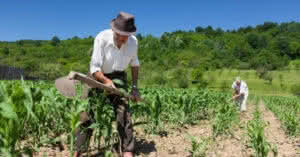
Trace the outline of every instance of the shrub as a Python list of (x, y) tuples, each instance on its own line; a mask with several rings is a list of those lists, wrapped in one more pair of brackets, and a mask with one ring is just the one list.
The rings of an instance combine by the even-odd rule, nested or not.
[(164, 75), (155, 75), (153, 78), (153, 83), (156, 84), (160, 85), (164, 85), (168, 82)]
[(300, 96), (300, 84), (296, 84), (291, 87), (291, 91), (294, 95), (299, 96)]
[(26, 55), (26, 50), (22, 48), (20, 52), (22, 55)]
[(51, 45), (54, 46), (58, 46), (60, 43), (60, 39), (56, 36), (54, 36), (51, 40)]
[(5, 55), (8, 55), (10, 51), (8, 47), (4, 47), (2, 51)]
[[(192, 82), (193, 84), (197, 84), (197, 88), (203, 88), (207, 87), (208, 83), (208, 81), (203, 78), (204, 70), (201, 68), (196, 68), (192, 70), (191, 74)], [(214, 79), (213, 76), (209, 78), (210, 80), (214, 82), (215, 81), (215, 77)]]
[(189, 86), (189, 82), (186, 78), (182, 77), (181, 76), (178, 80), (177, 78), (177, 84), (179, 88), (188, 88)]

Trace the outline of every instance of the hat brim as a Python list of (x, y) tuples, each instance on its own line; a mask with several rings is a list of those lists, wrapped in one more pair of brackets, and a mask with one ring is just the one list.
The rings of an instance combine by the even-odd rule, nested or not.
[(113, 31), (121, 35), (129, 36), (132, 35), (136, 35), (136, 31), (132, 32), (128, 32), (122, 31), (115, 27), (115, 24), (113, 19), (110, 24)]

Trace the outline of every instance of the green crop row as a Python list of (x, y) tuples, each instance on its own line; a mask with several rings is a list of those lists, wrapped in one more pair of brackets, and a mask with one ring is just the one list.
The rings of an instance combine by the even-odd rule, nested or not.
[(300, 99), (296, 97), (278, 97), (270, 96), (264, 98), (264, 102), (265, 102), (267, 107), (273, 112), (275, 113), (275, 114), (279, 119), (282, 123), (284, 128), (285, 128), (287, 134), (294, 136), (299, 134), (300, 126), (300, 121), (299, 123), (300, 117), (299, 118), (300, 108)]
[[(100, 147), (111, 148), (114, 143), (118, 142), (118, 134), (112, 124), (115, 119), (112, 105), (109, 104), (104, 97), (97, 99), (97, 106), (89, 106), (89, 99), (84, 100), (80, 99), (80, 93), (73, 99), (68, 99), (62, 96), (55, 88), (52, 84), (41, 82), (13, 81), (0, 81), (0, 151), (3, 156), (17, 156), (21, 154), (31, 154), (39, 150), (40, 147), (57, 143), (61, 140), (61, 135), (67, 135), (67, 140), (63, 142), (68, 145), (70, 150), (70, 155), (72, 155), (73, 149), (73, 144), (75, 139), (74, 135), (75, 129), (80, 125), (80, 112), (92, 109), (95, 111), (95, 123), (90, 127), (94, 129), (95, 142)], [(231, 97), (229, 93), (224, 93), (207, 90), (163, 88), (146, 88), (139, 90), (142, 96), (149, 103), (131, 103), (131, 109), (134, 125), (143, 124), (146, 132), (151, 133), (160, 133), (167, 126), (181, 127), (185, 125), (194, 125), (204, 119), (213, 121), (214, 134), (217, 135), (227, 132), (236, 116), (236, 111), (234, 106), (230, 100)], [(80, 91), (81, 86), (78, 86), (78, 91)], [(103, 138), (104, 143), (100, 143)]]

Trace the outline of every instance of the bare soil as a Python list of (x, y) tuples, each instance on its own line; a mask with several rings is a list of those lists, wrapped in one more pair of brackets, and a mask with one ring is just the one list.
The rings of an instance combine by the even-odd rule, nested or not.
[(278, 150), (278, 156), (281, 157), (300, 157), (299, 148), (299, 138), (288, 137), (285, 133), (282, 127), (280, 122), (274, 114), (273, 112), (266, 108), (265, 104), (261, 101), (259, 104), (259, 109), (262, 113), (262, 117), (265, 122), (267, 123), (267, 127), (265, 129), (265, 135), (267, 139), (267, 141), (271, 143), (276, 145)]
[[(210, 121), (205, 120), (194, 126), (185, 126), (175, 129), (169, 128), (157, 135), (153, 135), (145, 134), (143, 126), (138, 126), (135, 128), (136, 146), (136, 157), (191, 157), (191, 140), (187, 138), (188, 134), (194, 137), (198, 140), (212, 137), (212, 126)], [(250, 103), (247, 111), (240, 114), (240, 123), (238, 126), (234, 127), (231, 135), (226, 135), (218, 137), (210, 143), (206, 152), (206, 156), (211, 157), (249, 157), (253, 156), (254, 152), (248, 145), (247, 126), (247, 122), (253, 118), (252, 114), (256, 107)], [(278, 150), (278, 157), (300, 157), (300, 139), (296, 138), (288, 137), (281, 126), (280, 122), (271, 111), (266, 108), (263, 102), (259, 102), (259, 109), (262, 113), (263, 120), (267, 123), (267, 127), (265, 129), (265, 136), (270, 143), (277, 146)], [(70, 154), (66, 144), (61, 143), (56, 146), (41, 148), (40, 152), (33, 155), (36, 157), (41, 157), (45, 156), (54, 157), (68, 157)], [(100, 157), (104, 156), (103, 153), (99, 153), (96, 146), (92, 143), (91, 144), (89, 154), (85, 153), (83, 156)], [(62, 137), (61, 141), (65, 141), (66, 137)]]

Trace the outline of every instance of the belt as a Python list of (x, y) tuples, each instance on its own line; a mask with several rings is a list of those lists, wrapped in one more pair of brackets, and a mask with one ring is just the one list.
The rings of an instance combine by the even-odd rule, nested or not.
[(111, 73), (105, 73), (104, 75), (109, 78), (111, 79), (116, 78), (123, 78), (124, 77), (125, 79), (126, 75), (126, 72), (124, 71), (114, 71)]
[(125, 74), (125, 71), (114, 71), (110, 73), (104, 73), (104, 75), (120, 75)]

